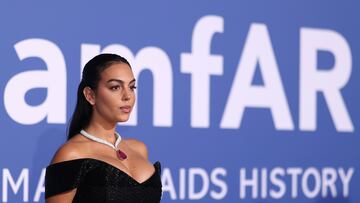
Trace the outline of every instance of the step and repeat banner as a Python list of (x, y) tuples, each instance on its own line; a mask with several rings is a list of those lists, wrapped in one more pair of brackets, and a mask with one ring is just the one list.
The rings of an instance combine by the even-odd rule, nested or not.
[(185, 202), (314, 203), (360, 203), (360, 133), (360, 92), (360, 26), (359, 1), (258, 1), (184, 1), (159, 1), (35, 1), (0, 2), (0, 202), (44, 202), (44, 181), (45, 169), (58, 147), (66, 141), (67, 124), (75, 106), (77, 86), (80, 80), (82, 67), (92, 57), (101, 53), (117, 53), (128, 59), (132, 65), (137, 82), (137, 102), (129, 122), (118, 124), (118, 131), (123, 137), (139, 139), (147, 144), (151, 162), (160, 161), (162, 165), (163, 202)]

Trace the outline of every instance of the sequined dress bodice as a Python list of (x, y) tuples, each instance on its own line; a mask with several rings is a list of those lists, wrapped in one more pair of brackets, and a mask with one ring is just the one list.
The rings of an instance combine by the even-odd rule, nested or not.
[(161, 198), (162, 188), (160, 175), (161, 171), (160, 161), (154, 164), (155, 172), (148, 179), (141, 183), (138, 182), (126, 173), (115, 167), (105, 162), (95, 159), (85, 158), (81, 159), (71, 160), (49, 165), (46, 170), (45, 183), (45, 198), (68, 191), (72, 189), (77, 188), (73, 201), (75, 203), (155, 203), (159, 203)]

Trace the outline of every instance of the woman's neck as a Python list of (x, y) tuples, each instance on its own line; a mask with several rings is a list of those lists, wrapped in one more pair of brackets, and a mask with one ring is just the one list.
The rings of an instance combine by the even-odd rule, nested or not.
[(116, 123), (110, 123), (102, 119), (99, 119), (95, 117), (97, 116), (92, 116), (92, 118), (88, 126), (85, 128), (84, 129), (86, 132), (107, 141), (111, 143), (114, 143), (116, 140), (115, 132), (116, 128)]

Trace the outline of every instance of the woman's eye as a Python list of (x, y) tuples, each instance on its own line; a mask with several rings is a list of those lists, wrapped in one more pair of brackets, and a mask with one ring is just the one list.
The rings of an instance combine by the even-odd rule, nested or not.
[(113, 86), (109, 89), (113, 90), (117, 90), (120, 89), (120, 86), (116, 85), (118, 86)]
[(131, 86), (130, 89), (133, 90), (137, 88), (136, 86)]

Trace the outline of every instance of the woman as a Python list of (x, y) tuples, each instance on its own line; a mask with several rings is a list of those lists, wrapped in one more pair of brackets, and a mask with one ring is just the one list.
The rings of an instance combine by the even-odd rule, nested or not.
[(121, 140), (121, 136), (115, 131), (117, 123), (127, 121), (135, 101), (135, 80), (130, 65), (126, 59), (114, 54), (100, 54), (92, 59), (85, 65), (81, 82), (78, 88), (76, 107), (69, 127), (68, 140), (56, 153), (51, 164), (47, 167), (45, 183), (45, 197), (47, 203), (86, 202), (93, 202), (106, 203), (110, 202), (123, 203), (151, 203), (160, 202), (161, 194), (160, 163), (150, 164), (148, 159), (146, 146), (142, 142), (132, 139)]

